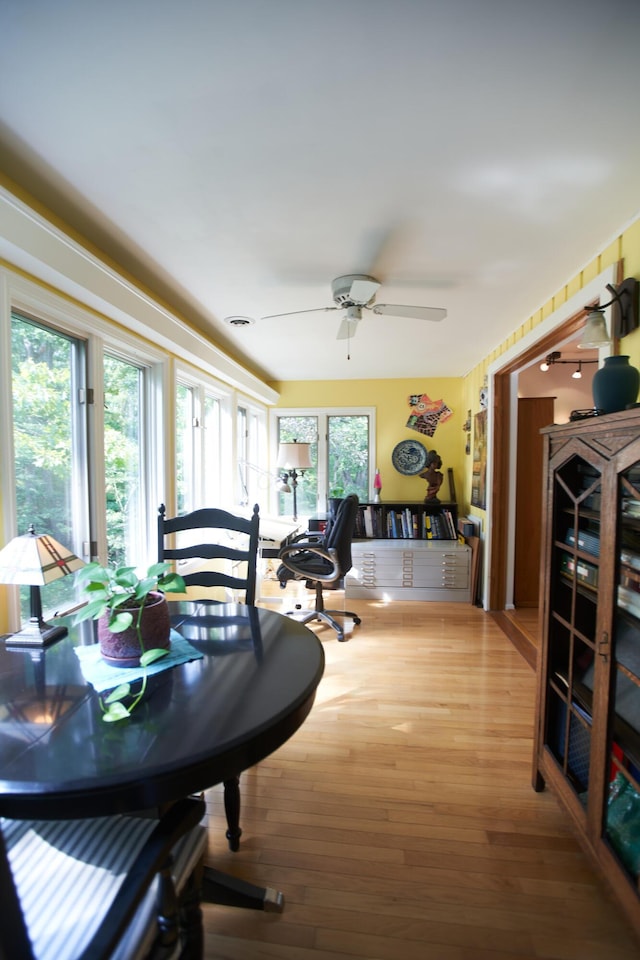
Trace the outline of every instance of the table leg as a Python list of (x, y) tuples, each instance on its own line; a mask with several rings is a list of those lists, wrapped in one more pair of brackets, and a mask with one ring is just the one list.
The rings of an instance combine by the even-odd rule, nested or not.
[(202, 886), (202, 900), (206, 902), (276, 912), (282, 912), (284, 905), (284, 897), (282, 893), (270, 887), (260, 887), (224, 873), (206, 865), (204, 872)]
[(240, 813), (240, 800), (239, 777), (235, 777), (224, 781), (224, 805), (228, 828), (226, 832), (229, 848), (233, 852), (238, 851), (240, 838), (242, 831), (239, 825)]

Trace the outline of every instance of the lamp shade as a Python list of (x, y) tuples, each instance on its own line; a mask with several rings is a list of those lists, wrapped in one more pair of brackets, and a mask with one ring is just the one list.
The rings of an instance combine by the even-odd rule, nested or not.
[(578, 347), (582, 349), (598, 348), (610, 343), (610, 338), (607, 331), (604, 313), (600, 310), (595, 309), (591, 311), (587, 317), (585, 325)]
[(84, 566), (83, 561), (52, 537), (46, 534), (36, 535), (31, 525), (29, 533), (13, 538), (0, 552), (0, 583), (28, 585), (43, 585), (72, 573)]
[(277, 467), (284, 469), (308, 469), (312, 467), (312, 463), (310, 457), (310, 444), (305, 442), (299, 443), (296, 441), (280, 443), (278, 452)]

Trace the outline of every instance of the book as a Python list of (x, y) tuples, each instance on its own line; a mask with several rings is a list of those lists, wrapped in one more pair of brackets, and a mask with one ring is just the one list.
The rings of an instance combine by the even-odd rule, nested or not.
[(371, 506), (367, 505), (368, 506), (364, 507), (363, 514), (365, 533), (367, 537), (374, 537), (373, 517), (372, 510)]

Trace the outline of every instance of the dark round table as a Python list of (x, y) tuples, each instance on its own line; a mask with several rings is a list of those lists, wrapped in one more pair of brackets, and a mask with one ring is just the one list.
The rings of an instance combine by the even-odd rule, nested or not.
[[(311, 709), (324, 667), (324, 652), (315, 634), (291, 619), (269, 610), (229, 604), (211, 605), (196, 602), (172, 604), (172, 625), (204, 656), (151, 677), (145, 698), (128, 720), (112, 724), (103, 722), (98, 695), (85, 680), (74, 648), (84, 637), (67, 637), (47, 649), (10, 646), (0, 642), (0, 816), (24, 819), (54, 819), (109, 815), (153, 808), (231, 779), (272, 753), (298, 729)], [(86, 625), (90, 633), (83, 640), (92, 640), (93, 624)]]

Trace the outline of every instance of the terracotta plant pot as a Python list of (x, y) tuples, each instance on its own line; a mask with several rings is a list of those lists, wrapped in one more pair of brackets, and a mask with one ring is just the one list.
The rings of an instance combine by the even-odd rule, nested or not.
[[(117, 633), (111, 632), (108, 627), (109, 617), (105, 614), (98, 621), (98, 639), (103, 659), (110, 663), (120, 666), (139, 666), (141, 649), (136, 626), (139, 609), (139, 608), (125, 608), (133, 615), (133, 623), (127, 630)], [(148, 596), (153, 601), (146, 604), (142, 613), (141, 626), (142, 645), (144, 650), (156, 648), (170, 649), (170, 616), (166, 599), (162, 593), (152, 593)]]

